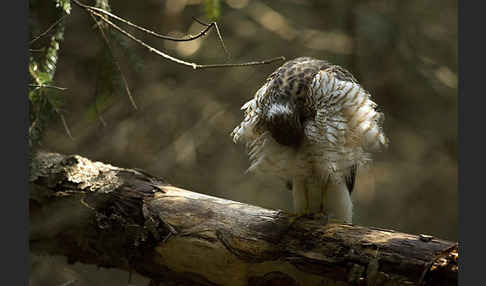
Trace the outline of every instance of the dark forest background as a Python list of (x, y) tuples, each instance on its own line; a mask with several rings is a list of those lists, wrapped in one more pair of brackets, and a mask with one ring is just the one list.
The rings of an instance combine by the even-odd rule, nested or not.
[[(410, 1), (389, 0), (277, 1), (228, 0), (209, 2), (219, 3), (217, 22), (234, 63), (283, 56), (289, 59), (301, 56), (313, 56), (341, 65), (351, 71), (385, 114), (385, 130), (391, 142), (388, 150), (377, 155), (371, 167), (358, 173), (357, 190), (353, 194), (355, 209), (354, 224), (389, 228), (404, 232), (429, 234), (448, 240), (458, 240), (457, 135), (457, 2), (452, 0)], [(64, 39), (60, 44), (56, 71), (52, 83), (67, 90), (57, 92), (63, 106), (57, 110), (63, 117), (73, 139), (68, 135), (61, 116), (53, 116), (44, 129), (39, 148), (67, 154), (77, 154), (118, 166), (141, 169), (164, 178), (172, 184), (197, 192), (270, 208), (291, 210), (291, 193), (277, 180), (245, 173), (248, 160), (243, 146), (234, 144), (229, 134), (243, 118), (240, 108), (262, 84), (266, 78), (281, 62), (259, 66), (195, 70), (175, 63), (158, 56), (118, 33), (107, 29), (114, 54), (139, 109), (134, 109), (126, 93), (120, 74), (108, 52), (106, 44), (88, 13), (71, 3), (72, 11), (64, 20)], [(207, 6), (203, 0), (145, 0), (136, 1), (84, 1), (90, 5), (108, 3), (113, 13), (139, 25), (161, 33), (176, 36), (195, 34), (204, 27), (194, 21), (193, 17), (209, 22)], [(59, 285), (75, 276), (77, 285), (118, 285), (126, 283), (127, 275), (83, 266), (65, 266), (60, 258), (41, 258), (33, 258), (32, 285)], [(227, 58), (214, 32), (196, 41), (178, 43), (151, 38), (145, 34), (126, 28), (152, 46), (184, 60), (201, 64), (225, 63)], [(54, 1), (31, 1), (29, 16), (31, 39), (45, 31), (58, 17)], [(35, 49), (43, 46), (45, 39), (41, 39), (29, 46), (32, 57), (38, 57)], [(137, 275), (131, 283), (140, 286), (146, 282)]]

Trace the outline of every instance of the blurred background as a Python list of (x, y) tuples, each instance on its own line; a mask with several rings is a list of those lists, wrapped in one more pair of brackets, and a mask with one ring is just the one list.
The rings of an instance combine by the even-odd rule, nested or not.
[[(458, 240), (457, 131), (457, 2), (452, 0), (410, 1), (387, 0), (277, 1), (225, 0), (220, 2), (218, 25), (234, 63), (283, 56), (289, 59), (301, 56), (313, 56), (343, 66), (353, 73), (385, 114), (385, 131), (391, 142), (388, 150), (375, 156), (374, 162), (368, 169), (359, 171), (356, 190), (353, 194), (355, 209), (354, 224), (394, 229), (402, 232), (430, 234), (446, 240)], [(69, 89), (62, 93), (64, 104), (62, 110), (73, 139), (68, 136), (62, 121), (57, 117), (49, 123), (40, 148), (66, 154), (77, 154), (118, 166), (143, 169), (150, 173), (164, 178), (171, 184), (197, 192), (264, 207), (291, 210), (291, 194), (279, 180), (245, 173), (249, 161), (243, 146), (234, 144), (229, 134), (243, 118), (241, 107), (282, 62), (251, 67), (196, 70), (166, 60), (118, 34), (111, 32), (113, 52), (127, 81), (139, 110), (133, 108), (121, 82), (116, 68), (106, 66), (106, 44), (87, 13), (73, 5), (71, 14), (66, 19), (64, 40), (60, 48), (55, 84)], [(141, 1), (114, 1), (110, 3), (112, 12), (132, 22), (160, 33), (176, 36), (195, 34), (204, 27), (194, 21), (192, 17), (208, 21), (203, 0), (145, 0)], [(178, 43), (159, 40), (126, 28), (152, 46), (184, 60), (201, 64), (225, 63), (227, 58), (214, 32), (198, 40)], [(42, 17), (50, 1), (31, 1), (31, 16), (32, 36), (43, 32), (55, 18)], [(107, 87), (99, 82), (108, 79), (112, 84)]]

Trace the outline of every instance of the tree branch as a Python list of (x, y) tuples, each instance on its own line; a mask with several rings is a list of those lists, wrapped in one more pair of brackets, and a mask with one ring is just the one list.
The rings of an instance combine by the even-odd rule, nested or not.
[(243, 67), (267, 64), (279, 61), (284, 61), (285, 57), (282, 56), (258, 61), (253, 61), (241, 63), (211, 64), (205, 65), (188, 62), (174, 57), (155, 48), (144, 42), (112, 22), (105, 16), (108, 16), (128, 25), (158, 38), (173, 41), (192, 41), (205, 35), (213, 27), (217, 30), (218, 37), (225, 52), (229, 56), (229, 52), (224, 44), (218, 27), (215, 21), (210, 24), (206, 24), (198, 20), (195, 21), (207, 27), (194, 36), (189, 35), (187, 38), (177, 38), (159, 34), (148, 29), (141, 27), (130, 22), (105, 10), (95, 7), (86, 5), (76, 0), (72, 0), (76, 5), (82, 8), (89, 13), (100, 18), (104, 22), (125, 36), (148, 49), (151, 52), (153, 52), (162, 57), (182, 65), (191, 67), (194, 69), (221, 68), (236, 67)]
[(30, 195), (30, 251), (64, 255), (72, 262), (78, 261), (100, 266), (134, 270), (152, 279), (153, 283), (170, 280), (182, 285), (418, 285), (457, 285), (458, 244), (426, 236), (419, 236), (388, 230), (343, 224), (325, 224), (325, 218), (317, 219), (299, 217), (277, 210), (271, 210), (187, 191), (170, 185), (160, 179), (139, 170), (121, 168), (89, 160), (80, 156), (68, 156), (52, 153), (38, 153), (31, 162), (30, 180), (32, 187)]
[(132, 23), (129, 21), (122, 18), (103, 9), (96, 7), (83, 4), (77, 0), (73, 0), (74, 3), (80, 7), (91, 13), (94, 11), (99, 12), (98, 16), (103, 20), (106, 18), (99, 14), (102, 14), (110, 17), (139, 30), (155, 37), (166, 40), (180, 42), (187, 41), (191, 41), (199, 38), (205, 35), (209, 30), (215, 26), (215, 23), (207, 24), (197, 21), (199, 23), (207, 27), (195, 35), (189, 35), (185, 38), (181, 38), (164, 35), (155, 32)]
[(51, 25), (47, 30), (40, 34), (29, 42), (29, 45), (33, 44), (35, 42), (47, 34), (61, 22), (67, 15), (68, 14), (65, 14)]

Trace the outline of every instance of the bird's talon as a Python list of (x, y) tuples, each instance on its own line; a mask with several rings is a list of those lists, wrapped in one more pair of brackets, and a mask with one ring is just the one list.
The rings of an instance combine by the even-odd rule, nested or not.
[(328, 223), (328, 216), (326, 213), (322, 213), (322, 212), (320, 213), (300, 213), (302, 214), (296, 213), (295, 216), (296, 214), (296, 219), (302, 218), (304, 219), (308, 219), (318, 221), (323, 221), (324, 225)]
[(349, 222), (348, 222), (343, 219), (333, 218), (329, 218), (328, 220), (328, 224), (349, 224)]

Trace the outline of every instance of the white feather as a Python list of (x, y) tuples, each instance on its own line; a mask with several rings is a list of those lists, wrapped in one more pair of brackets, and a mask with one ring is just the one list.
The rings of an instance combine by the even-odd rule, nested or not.
[[(371, 99), (369, 94), (357, 83), (340, 79), (333, 73), (332, 69), (322, 70), (315, 75), (310, 85), (307, 101), (310, 109), (315, 111), (315, 117), (304, 122), (304, 140), (298, 148), (290, 147), (278, 144), (273, 138), (268, 130), (262, 130), (260, 122), (264, 117), (261, 105), (264, 104), (271, 81), (267, 81), (255, 94), (254, 98), (245, 103), (241, 109), (245, 111), (245, 117), (241, 124), (233, 130), (232, 135), (235, 142), (244, 142), (249, 150), (251, 164), (248, 170), (256, 172), (269, 173), (285, 179), (293, 178), (296, 208), (299, 211), (313, 205), (309, 202), (303, 203), (303, 192), (313, 191), (312, 196), (324, 192), (328, 193), (328, 203), (324, 206), (346, 221), (351, 221), (352, 205), (347, 188), (344, 182), (344, 176), (351, 166), (356, 165), (360, 166), (365, 165), (371, 161), (370, 151), (376, 151), (386, 146), (388, 142), (381, 128), (382, 115), (375, 110), (376, 104)], [(327, 180), (330, 184), (327, 191), (320, 189)], [(314, 178), (310, 180), (305, 178)]]

